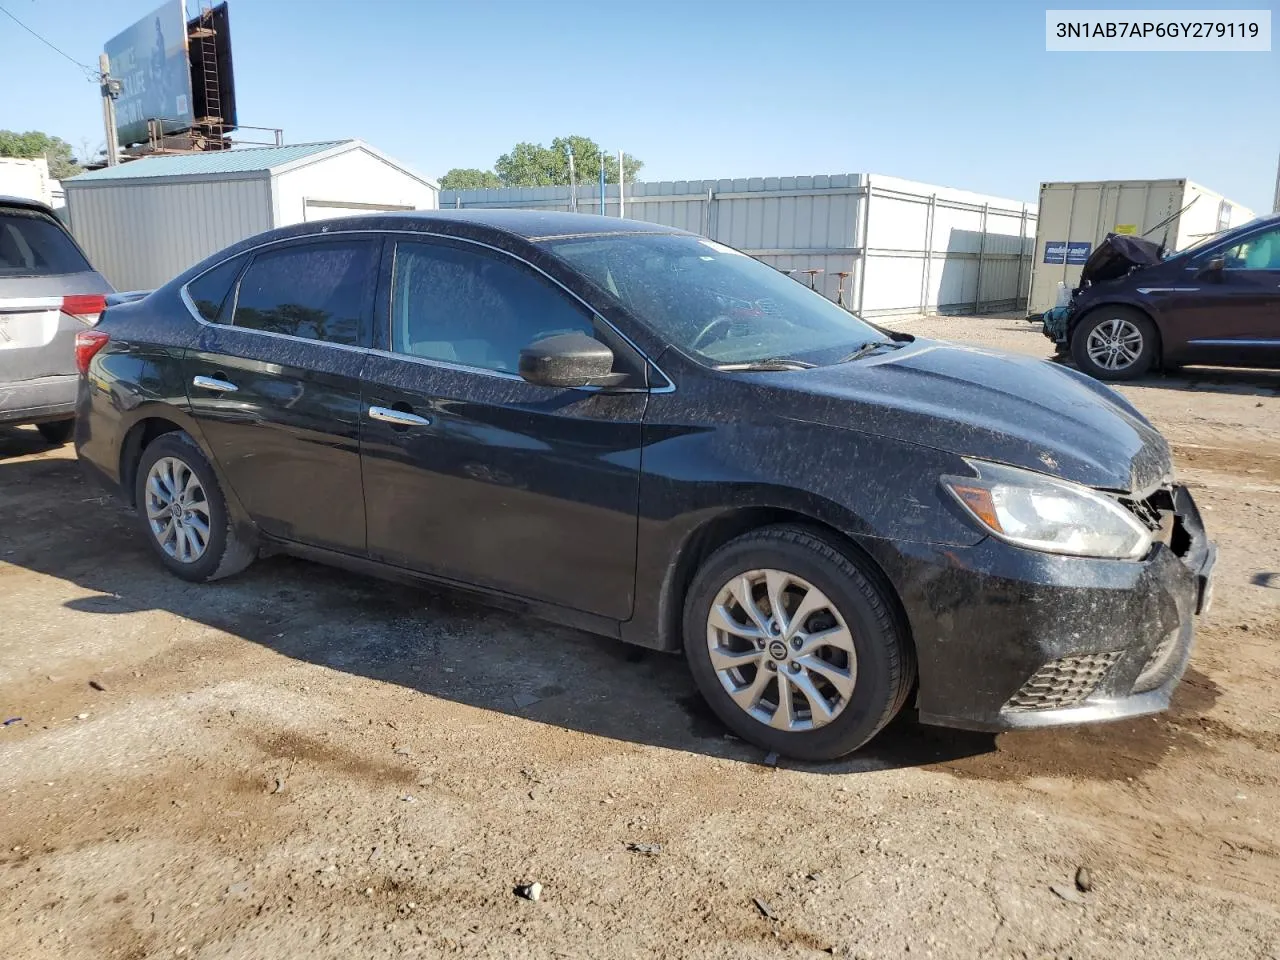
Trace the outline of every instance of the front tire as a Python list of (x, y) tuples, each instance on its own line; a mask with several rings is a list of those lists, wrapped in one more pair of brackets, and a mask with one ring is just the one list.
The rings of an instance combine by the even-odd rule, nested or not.
[(1071, 352), (1078, 369), (1099, 380), (1118, 381), (1134, 380), (1147, 374), (1157, 360), (1157, 335), (1151, 320), (1138, 311), (1124, 307), (1101, 307), (1085, 317), (1071, 336)]
[(255, 545), (233, 521), (213, 469), (194, 440), (183, 431), (174, 431), (160, 436), (145, 448), (136, 474), (135, 503), (144, 533), (154, 553), (170, 572), (183, 579), (195, 582), (213, 581), (241, 571), (255, 558)]
[(74, 429), (74, 418), (43, 422), (36, 425), (37, 429), (46, 442), (52, 445), (64, 445), (71, 439)]
[(736, 735), (766, 750), (808, 761), (832, 760), (856, 750), (880, 731), (900, 711), (915, 680), (915, 660), (887, 589), (873, 571), (818, 534), (802, 527), (776, 526), (749, 533), (722, 547), (698, 570), (687, 594), (684, 616), (684, 647), (693, 677), (707, 703)]

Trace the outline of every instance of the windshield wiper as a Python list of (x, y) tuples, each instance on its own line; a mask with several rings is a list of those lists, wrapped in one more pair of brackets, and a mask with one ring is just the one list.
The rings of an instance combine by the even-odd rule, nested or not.
[(717, 364), (714, 368), (719, 371), (759, 371), (764, 372), (808, 369), (813, 368), (816, 364), (794, 359), (778, 357), (742, 362)]
[(869, 341), (862, 344), (853, 351), (836, 362), (839, 363), (846, 363), (854, 361), (867, 355), (882, 347), (895, 348), (902, 347), (902, 343), (894, 341)]

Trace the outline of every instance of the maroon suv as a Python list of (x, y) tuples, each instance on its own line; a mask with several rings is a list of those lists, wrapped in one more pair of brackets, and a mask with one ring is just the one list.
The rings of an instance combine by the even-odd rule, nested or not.
[(1271, 215), (1207, 239), (1186, 250), (1166, 257), (1156, 244), (1133, 237), (1109, 235), (1086, 262), (1064, 324), (1046, 316), (1045, 334), (1071, 355), (1081, 370), (1102, 380), (1130, 380), (1141, 376), (1153, 368), (1187, 364), (1280, 368), (1280, 215)]

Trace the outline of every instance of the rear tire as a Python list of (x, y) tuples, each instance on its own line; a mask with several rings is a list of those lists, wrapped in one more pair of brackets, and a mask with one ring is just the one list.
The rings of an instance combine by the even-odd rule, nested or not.
[(1104, 306), (1086, 315), (1071, 335), (1071, 353), (1078, 369), (1099, 380), (1116, 381), (1134, 380), (1147, 374), (1157, 361), (1157, 332), (1149, 318), (1133, 308)]
[(47, 442), (54, 445), (62, 445), (67, 443), (72, 437), (74, 429), (74, 418), (43, 422), (36, 425), (38, 431)]
[(144, 535), (160, 562), (174, 575), (193, 582), (207, 582), (241, 572), (256, 556), (256, 547), (251, 537), (232, 519), (214, 470), (194, 440), (183, 431), (163, 433), (144, 449), (136, 474), (135, 501)]
[[(913, 652), (887, 587), (878, 574), (811, 529), (775, 525), (736, 538), (712, 555), (696, 573), (687, 595), (684, 616), (684, 647), (693, 677), (707, 703), (736, 735), (764, 749), (806, 761), (825, 761), (844, 756), (866, 743), (900, 711), (913, 685), (916, 671)], [(746, 596), (753, 610), (737, 599)], [(783, 616), (776, 616), (774, 596)]]

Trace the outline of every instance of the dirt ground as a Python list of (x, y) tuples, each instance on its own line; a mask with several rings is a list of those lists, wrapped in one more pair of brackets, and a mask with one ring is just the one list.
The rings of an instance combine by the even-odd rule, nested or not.
[[(1220, 552), (1215, 608), (1203, 623), (1192, 665), (1168, 715), (1088, 729), (990, 736), (931, 730), (900, 719), (865, 752), (831, 766), (767, 765), (759, 752), (727, 736), (697, 699), (680, 661), (476, 605), (456, 596), (388, 585), (282, 557), (262, 561), (231, 581), (196, 588), (161, 573), (124, 510), (81, 479), (70, 447), (49, 450), (32, 429), (0, 431), (0, 719), (20, 718), (0, 730), (0, 955), (13, 958), (560, 957), (895, 957), (1280, 958), (1280, 373), (1192, 370), (1123, 388), (1172, 440), (1181, 477), (1194, 488)], [(1013, 319), (936, 318), (903, 325), (912, 332), (1048, 355), (1038, 328)], [(515, 884), (541, 882), (541, 901), (513, 896)], [(1075, 892), (1078, 867), (1091, 872), (1092, 890)]]

